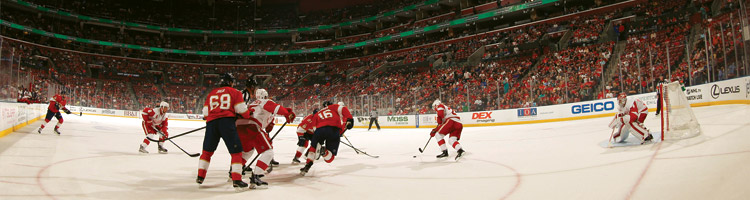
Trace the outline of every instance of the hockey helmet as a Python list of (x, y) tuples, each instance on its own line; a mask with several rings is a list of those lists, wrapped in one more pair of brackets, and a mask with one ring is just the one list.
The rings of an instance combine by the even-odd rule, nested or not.
[(219, 85), (225, 87), (233, 87), (235, 79), (233, 75), (230, 73), (225, 73), (220, 75), (220, 81)]
[(337, 104), (341, 106), (345, 106), (344, 102), (338, 102)]
[(319, 110), (320, 109), (317, 108), (313, 109), (312, 114), (316, 114)]
[(329, 107), (327, 106), (334, 104), (330, 101), (324, 101), (322, 104), (323, 107)]
[(436, 99), (432, 104), (432, 108), (435, 109), (439, 104), (440, 106), (441, 102), (439, 99)]
[(627, 94), (623, 92), (621, 93), (617, 96), (617, 100), (618, 104), (620, 107), (620, 108), (624, 108), (627, 101)]
[(248, 88), (255, 88), (259, 85), (257, 81), (255, 79), (251, 77), (252, 78), (248, 78), (245, 83), (245, 87)]
[(256, 90), (255, 91), (255, 98), (260, 99), (268, 99), (268, 92), (264, 89), (258, 89)]
[(162, 112), (166, 112), (168, 111), (170, 107), (168, 103), (163, 101), (159, 104), (160, 109)]

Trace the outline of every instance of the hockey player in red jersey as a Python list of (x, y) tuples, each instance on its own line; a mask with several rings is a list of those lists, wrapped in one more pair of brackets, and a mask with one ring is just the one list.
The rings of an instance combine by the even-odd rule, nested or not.
[[(346, 107), (338, 104), (334, 104), (328, 100), (323, 103), (323, 108), (316, 113), (312, 118), (312, 124), (315, 128), (313, 137), (311, 141), (311, 146), (308, 152), (306, 165), (300, 169), (300, 173), (303, 175), (307, 173), (312, 166), (318, 152), (315, 151), (322, 151), (319, 152), (327, 163), (331, 163), (337, 154), (338, 148), (340, 141), (340, 137), (343, 136), (344, 131), (352, 128), (354, 123), (352, 115)], [(325, 143), (325, 147), (321, 146)]]
[(311, 112), (313, 113), (303, 118), (298, 127), (296, 132), (298, 137), (298, 144), (297, 142), (298, 147), (296, 151), (295, 155), (292, 161), (292, 164), (298, 164), (301, 162), (299, 159), (303, 154), (308, 147), (309, 143), (313, 136), (314, 127), (312, 125), (312, 119), (314, 115), (318, 112), (317, 108)]
[(60, 135), (59, 129), (64, 121), (60, 112), (60, 110), (64, 111), (67, 115), (71, 113), (66, 107), (67, 99), (64, 95), (64, 91), (60, 94), (54, 95), (50, 100), (47, 113), (45, 118), (45, 122), (41, 124), (41, 125), (37, 132), (41, 134), (41, 132), (45, 127), (48, 122), (54, 117), (58, 120), (58, 123), (55, 125), (54, 132)]
[(254, 111), (249, 119), (241, 119), (236, 121), (237, 128), (244, 152), (242, 153), (243, 165), (251, 157), (254, 151), (259, 152), (259, 157), (252, 172), (250, 179), (250, 188), (267, 188), (268, 184), (260, 179), (267, 173), (271, 171), (270, 163), (274, 155), (272, 143), (268, 133), (273, 127), (274, 115), (281, 115), (285, 117), (288, 122), (294, 120), (295, 115), (290, 108), (286, 108), (276, 103), (268, 98), (268, 92), (264, 89), (256, 89), (254, 96), (256, 99), (247, 106)]
[(159, 140), (158, 145), (158, 152), (161, 154), (165, 154), (169, 151), (163, 147), (164, 141), (168, 136), (168, 131), (167, 133), (168, 125), (168, 118), (167, 113), (169, 110), (169, 104), (166, 102), (160, 102), (158, 109), (154, 109), (147, 107), (142, 110), (141, 115), (143, 120), (142, 125), (143, 131), (147, 138), (145, 138), (140, 146), (139, 151), (141, 153), (149, 153), (145, 148), (150, 144), (149, 137), (153, 140)]
[(644, 102), (636, 98), (632, 98), (632, 100), (628, 100), (627, 96), (624, 92), (618, 95), (617, 99), (619, 107), (619, 112), (609, 126), (615, 129), (614, 135), (612, 136), (616, 142), (621, 143), (625, 141), (631, 133), (641, 140), (642, 144), (653, 139), (653, 136), (650, 134), (648, 129), (643, 125), (648, 113), (648, 108)]
[(458, 160), (465, 152), (461, 145), (458, 141), (460, 140), (463, 127), (462, 122), (461, 124), (460, 119), (452, 109), (446, 105), (442, 104), (440, 100), (435, 100), (432, 105), (432, 107), (437, 113), (437, 120), (438, 124), (436, 128), (431, 131), (430, 136), (436, 138), (438, 144), (442, 151), (442, 153), (436, 156), (439, 158), (443, 158), (448, 156), (448, 153), (446, 143), (443, 138), (447, 135), (449, 135), (450, 144), (453, 148), (457, 150), (457, 155), (455, 159)]
[(233, 182), (233, 186), (237, 192), (245, 190), (249, 185), (241, 180), (242, 160), (241, 153), (243, 149), (235, 125), (236, 116), (239, 115), (243, 118), (249, 118), (253, 110), (249, 110), (243, 101), (242, 94), (237, 90), (233, 88), (235, 78), (230, 74), (222, 74), (221, 77), (220, 87), (212, 90), (208, 95), (204, 103), (203, 114), (206, 118), (206, 129), (203, 142), (203, 150), (199, 162), (199, 167), (196, 182), (201, 185), (205, 178), (211, 158), (219, 143), (220, 138), (223, 140), (231, 156), (231, 177)]

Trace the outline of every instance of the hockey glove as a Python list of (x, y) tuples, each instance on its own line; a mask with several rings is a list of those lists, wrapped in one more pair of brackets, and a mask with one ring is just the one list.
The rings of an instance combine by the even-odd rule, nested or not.
[(301, 147), (304, 147), (305, 145), (305, 143), (306, 139), (304, 135), (300, 136), (298, 136), (298, 141), (297, 145)]
[(66, 108), (63, 108), (63, 111), (67, 114), (71, 114), (71, 111)]
[(268, 133), (272, 131), (274, 127), (275, 124), (272, 122), (273, 123), (269, 123), (265, 129), (266, 133)]
[(293, 120), (294, 120), (296, 116), (294, 112), (293, 113), (291, 108), (287, 108), (287, 111), (288, 113), (286, 117), (286, 121), (289, 123), (293, 122)]
[(434, 137), (437, 132), (437, 130), (436, 129), (432, 129), (431, 133), (430, 131), (430, 136), (433, 137)]
[(349, 130), (353, 128), (353, 121), (354, 123), (353, 119), (349, 118), (351, 119), (347, 119), (346, 124), (346, 129)]

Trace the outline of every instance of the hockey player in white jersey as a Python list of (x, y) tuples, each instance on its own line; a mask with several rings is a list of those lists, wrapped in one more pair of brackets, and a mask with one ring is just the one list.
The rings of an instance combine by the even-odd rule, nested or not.
[(291, 121), (296, 117), (292, 109), (283, 107), (268, 98), (268, 92), (264, 89), (257, 89), (254, 96), (256, 99), (248, 104), (248, 108), (254, 111), (249, 119), (239, 119), (236, 121), (237, 129), (243, 148), (242, 160), (244, 165), (247, 160), (251, 158), (254, 151), (257, 151), (260, 155), (252, 172), (250, 179), (250, 188), (266, 188), (268, 184), (259, 179), (271, 170), (269, 166), (274, 154), (272, 144), (268, 132), (269, 128), (273, 128), (273, 121), (276, 114), (285, 116), (287, 121)]
[(640, 139), (642, 144), (649, 141), (654, 137), (650, 134), (648, 129), (643, 125), (648, 113), (648, 108), (644, 102), (636, 98), (631, 98), (629, 101), (625, 93), (618, 94), (617, 100), (619, 107), (619, 112), (615, 117), (615, 118), (609, 125), (609, 127), (615, 129), (612, 137), (615, 142), (621, 143), (625, 142), (629, 135), (632, 134)]

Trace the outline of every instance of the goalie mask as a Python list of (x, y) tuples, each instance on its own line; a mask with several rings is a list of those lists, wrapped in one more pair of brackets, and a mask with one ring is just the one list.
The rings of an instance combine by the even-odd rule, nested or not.
[(257, 89), (255, 92), (255, 97), (258, 99), (268, 99), (268, 92), (264, 89)]
[(617, 100), (619, 107), (620, 105), (620, 109), (623, 109), (624, 108), (627, 101), (627, 97), (626, 93), (621, 93), (617, 96)]

